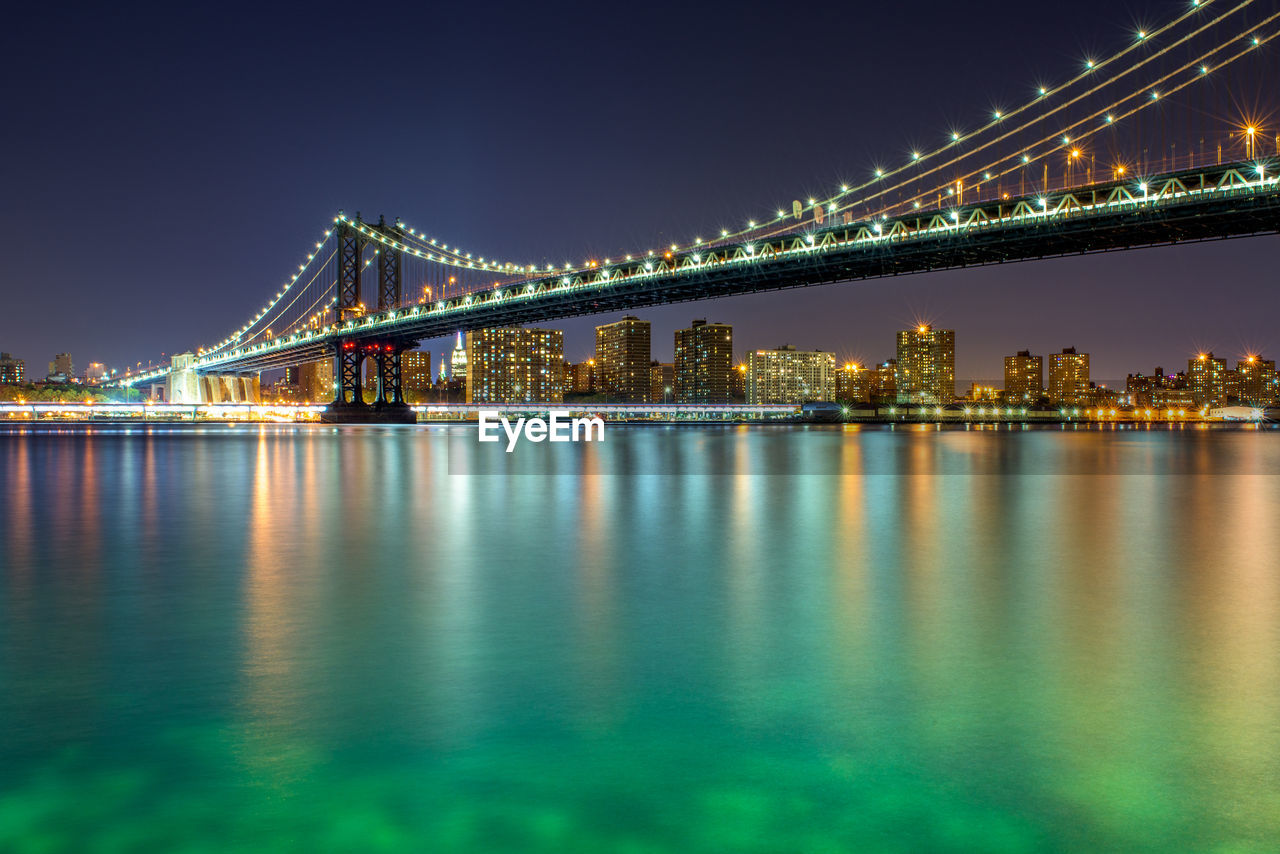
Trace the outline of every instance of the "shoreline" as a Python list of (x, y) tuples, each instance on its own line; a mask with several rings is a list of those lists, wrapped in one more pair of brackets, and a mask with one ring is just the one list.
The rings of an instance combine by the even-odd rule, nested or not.
[[(855, 432), (866, 428), (951, 431), (1008, 432), (1070, 428), (1090, 430), (1142, 430), (1160, 429), (1179, 431), (1189, 427), (1198, 430), (1211, 429), (1244, 430), (1260, 432), (1280, 430), (1280, 421), (1209, 420), (1188, 418), (1176, 420), (1086, 420), (1082, 419), (1022, 421), (861, 420), (840, 422), (793, 419), (755, 420), (605, 420), (609, 427), (642, 428), (646, 427), (719, 428), (727, 427), (840, 429)], [(262, 426), (336, 428), (372, 427), (380, 428), (461, 427), (475, 428), (477, 421), (469, 419), (425, 419), (409, 424), (350, 423), (327, 423), (314, 420), (238, 419), (211, 419), (203, 420), (152, 418), (145, 419), (127, 418), (43, 418), (0, 420), (0, 432), (12, 432), (16, 430), (64, 429), (70, 427), (114, 427), (184, 429), (255, 427)]]

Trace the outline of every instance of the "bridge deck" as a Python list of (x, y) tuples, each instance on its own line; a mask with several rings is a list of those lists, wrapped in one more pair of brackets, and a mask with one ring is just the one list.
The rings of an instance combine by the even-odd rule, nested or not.
[(1280, 189), (1274, 177), (1260, 176), (1252, 162), (1152, 176), (1143, 185), (1131, 180), (926, 211), (893, 220), (835, 225), (738, 244), (701, 247), (683, 251), (670, 258), (650, 258), (566, 276), (560, 275), (425, 306), (393, 310), (248, 347), (196, 358), (194, 368), (209, 372), (260, 371), (332, 356), (340, 341), (412, 342), (449, 336), (460, 330), (544, 322), (575, 316), (764, 291), (1046, 258), (1280, 232)]

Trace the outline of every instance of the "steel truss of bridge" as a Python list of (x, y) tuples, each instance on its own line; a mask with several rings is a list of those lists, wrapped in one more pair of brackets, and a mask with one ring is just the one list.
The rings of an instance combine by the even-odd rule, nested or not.
[(193, 369), (211, 373), (264, 371), (337, 356), (338, 402), (360, 407), (360, 364), (366, 357), (379, 360), (379, 376), (396, 386), (379, 400), (398, 403), (398, 355), (422, 340), (446, 337), (460, 330), (540, 323), (569, 317), (756, 292), (1065, 256), (1280, 232), (1280, 189), (1271, 163), (1249, 161), (1034, 194), (911, 212), (910, 216), (820, 227), (734, 244), (709, 245), (563, 275), (548, 273), (545, 277), (425, 305), (385, 307), (399, 293), (398, 268), (391, 262), (408, 249), (395, 228), (342, 219), (339, 224), (342, 239), (378, 243), (384, 266), (380, 280), (396, 276), (394, 294), (381, 281), (380, 311), (253, 345), (195, 356)]

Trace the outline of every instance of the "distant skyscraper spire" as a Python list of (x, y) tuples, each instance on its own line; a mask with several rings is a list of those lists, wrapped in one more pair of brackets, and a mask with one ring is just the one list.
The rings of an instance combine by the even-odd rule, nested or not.
[(467, 354), (461, 331), (457, 333), (457, 342), (452, 355), (451, 372), (451, 378), (456, 379), (465, 379), (467, 371)]

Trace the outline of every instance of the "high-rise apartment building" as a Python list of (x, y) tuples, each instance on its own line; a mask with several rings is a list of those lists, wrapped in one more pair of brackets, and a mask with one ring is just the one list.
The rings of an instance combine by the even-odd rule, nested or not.
[(1239, 375), (1239, 398), (1241, 402), (1251, 406), (1274, 406), (1280, 398), (1280, 378), (1277, 377), (1275, 360), (1262, 359), (1259, 355), (1251, 355), (1237, 362), (1236, 371)]
[(897, 376), (897, 359), (890, 359), (879, 364), (873, 369), (871, 391), (871, 398), (873, 402), (896, 402), (897, 390), (896, 380)]
[[(563, 334), (561, 330), (510, 327), (481, 329), (466, 333), (466, 402), (471, 403), (499, 403), (562, 402), (564, 389), (563, 352)], [(648, 374), (647, 362), (645, 367), (646, 387)]]
[(570, 381), (566, 390), (579, 394), (588, 394), (594, 392), (597, 386), (595, 374), (595, 359), (589, 359), (583, 362), (575, 363), (570, 366)]
[(1191, 390), (1194, 406), (1221, 406), (1227, 402), (1227, 368), (1225, 359), (1215, 357), (1213, 353), (1202, 353), (1188, 361), (1188, 384)]
[(23, 360), (13, 357), (10, 353), (4, 352), (0, 354), (0, 384), (21, 384), (25, 382), (25, 368)]
[(648, 401), (650, 393), (650, 363), (651, 335), (650, 322), (629, 315), (616, 322), (596, 327), (596, 369), (597, 391), (606, 395), (610, 402), (639, 403)]
[(734, 366), (730, 373), (729, 382), (729, 392), (730, 400), (736, 402), (745, 402), (746, 398), (746, 373), (747, 369), (745, 361)]
[(1027, 350), (1021, 350), (1016, 355), (1004, 357), (1004, 399), (1011, 402), (1024, 401), (1034, 401), (1044, 393), (1044, 374), (1043, 357), (1034, 355)]
[(650, 396), (650, 401), (656, 403), (666, 403), (673, 402), (675, 391), (675, 363), (662, 363), (655, 361), (650, 366), (651, 387)]
[(874, 383), (874, 370), (865, 368), (857, 363), (850, 362), (837, 368), (835, 375), (835, 399), (850, 402), (866, 402), (870, 400)]
[(432, 373), (431, 351), (409, 350), (401, 353), (401, 388), (405, 401), (411, 403), (425, 402), (430, 399), (434, 388)]
[(751, 351), (747, 354), (746, 395), (748, 404), (777, 403), (801, 403), (809, 401), (829, 401), (835, 398), (835, 360), (833, 354), (820, 351), (799, 351), (789, 344), (776, 349)]
[(54, 360), (49, 363), (48, 370), (48, 379), (56, 381), (67, 382), (71, 381), (74, 376), (74, 367), (71, 355), (67, 353), (60, 353), (55, 356)]
[(1048, 395), (1055, 404), (1080, 404), (1086, 401), (1089, 392), (1090, 376), (1089, 353), (1078, 353), (1075, 347), (1063, 348), (1061, 353), (1049, 355), (1048, 388)]
[(731, 375), (733, 371), (733, 351), (732, 326), (724, 323), (708, 323), (705, 319), (693, 320), (691, 327), (675, 331), (674, 368), (674, 400), (678, 403), (728, 403), (731, 395)]
[(332, 358), (301, 364), (298, 369), (299, 386), (303, 400), (313, 403), (329, 403), (335, 399), (334, 364)]
[(935, 329), (926, 323), (913, 329), (897, 332), (897, 371), (896, 384), (898, 401), (929, 404), (950, 404), (955, 398), (955, 330)]

